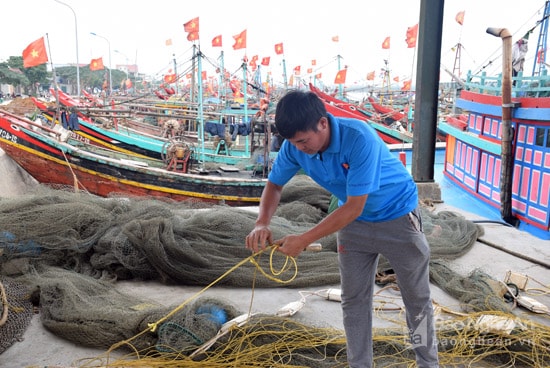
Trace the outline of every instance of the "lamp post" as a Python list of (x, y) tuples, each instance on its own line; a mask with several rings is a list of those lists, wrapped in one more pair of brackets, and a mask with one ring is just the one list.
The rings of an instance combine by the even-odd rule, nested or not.
[(76, 14), (72, 7), (65, 3), (59, 0), (55, 0), (56, 2), (66, 6), (67, 7), (72, 11), (74, 17), (75, 29), (76, 51), (76, 60), (77, 82), (77, 95), (78, 99), (80, 99), (81, 87), (80, 85), (79, 58), (78, 40), (77, 19)]
[(106, 41), (107, 41), (109, 49), (109, 93), (110, 97), (112, 94), (112, 76), (111, 69), (112, 71), (111, 62), (111, 50), (110, 41), (106, 38), (93, 32), (90, 32), (90, 34), (103, 39)]
[(126, 63), (125, 68), (126, 73), (126, 77), (128, 80), (129, 73), (128, 68), (129, 58), (123, 53), (118, 50), (115, 49), (114, 52), (119, 54), (123, 56), (125, 59)]

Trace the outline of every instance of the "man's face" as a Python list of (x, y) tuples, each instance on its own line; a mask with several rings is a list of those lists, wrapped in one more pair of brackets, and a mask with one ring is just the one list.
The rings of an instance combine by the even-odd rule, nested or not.
[(330, 142), (330, 133), (328, 119), (324, 117), (319, 120), (317, 127), (317, 131), (310, 130), (303, 132), (298, 132), (291, 138), (287, 140), (301, 151), (307, 154), (313, 154), (324, 151), (328, 146)]

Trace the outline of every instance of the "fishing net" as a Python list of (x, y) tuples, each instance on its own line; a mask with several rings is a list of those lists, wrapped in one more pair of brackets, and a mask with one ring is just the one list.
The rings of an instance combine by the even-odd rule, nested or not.
[[(339, 276), (335, 235), (322, 238), (322, 252), (305, 252), (295, 259), (297, 272), (286, 279), (265, 278), (256, 270), (285, 269), (288, 260), (276, 251), (270, 257), (266, 252), (254, 257), (244, 248), (244, 239), (254, 225), (256, 214), (253, 210), (188, 202), (176, 202), (140, 197), (122, 197), (100, 198), (81, 192), (38, 187), (34, 193), (0, 200), (0, 273), (8, 295), (20, 292), (23, 285), (38, 296), (42, 322), (52, 332), (77, 344), (107, 349), (130, 348), (132, 352), (120, 361), (101, 361), (100, 366), (206, 366), (261, 366), (346, 367), (345, 342), (342, 332), (273, 316), (254, 316), (216, 340), (204, 350), (199, 349), (216, 337), (224, 323), (241, 314), (231, 303), (217, 298), (197, 298), (169, 307), (118, 292), (114, 286), (117, 280), (154, 280), (169, 284), (196, 286), (220, 285), (238, 287), (307, 287), (339, 284)], [(436, 213), (430, 207), (422, 207), (423, 222), (432, 252), (432, 281), (460, 301), (464, 311), (504, 311), (507, 307), (499, 300), (501, 291), (491, 284), (491, 277), (478, 271), (464, 277), (453, 271), (447, 262), (467, 252), (482, 232), (481, 227), (456, 214), (448, 212)], [(327, 215), (331, 196), (304, 176), (298, 176), (284, 189), (281, 203), (271, 225), (275, 238), (307, 230)], [(377, 367), (399, 364), (411, 365), (414, 359), (403, 328), (376, 330), (375, 352)], [(535, 360), (548, 362), (548, 348), (545, 342), (527, 349)], [(447, 335), (474, 339), (482, 332), (463, 327), (461, 331), (445, 329)], [(449, 360), (465, 351), (461, 346), (444, 348)], [(514, 350), (501, 353), (502, 359), (516, 359)], [(13, 337), (1, 336), (4, 349), (14, 341)], [(391, 267), (381, 258), (378, 270), (389, 271)], [(477, 347), (476, 352), (490, 357), (490, 348)], [(540, 328), (537, 333), (546, 337), (547, 331)], [(25, 323), (14, 321), (22, 330)]]
[(0, 354), (14, 343), (18, 341), (22, 338), (23, 334), (29, 325), (33, 314), (33, 306), (31, 302), (31, 297), (30, 290), (25, 284), (8, 278), (0, 277)]
[[(203, 286), (209, 284), (239, 261), (249, 256), (250, 252), (244, 246), (244, 238), (254, 226), (256, 214), (250, 210), (221, 206), (214, 206), (197, 209), (195, 203), (166, 202), (139, 197), (131, 198), (100, 198), (81, 193), (58, 191), (0, 200), (0, 221), (3, 230), (0, 234), (0, 244), (4, 249), (2, 272), (24, 273), (43, 264), (59, 267), (101, 279), (140, 279)], [(328, 249), (335, 249), (335, 235), (320, 240), (327, 250), (322, 252), (306, 252), (296, 260), (301, 273), (288, 286), (299, 287), (339, 283), (337, 257)], [(222, 285), (237, 287), (251, 287), (256, 266), (250, 263), (244, 265), (219, 283)], [(282, 217), (275, 217), (271, 226), (275, 240), (289, 233), (300, 233), (311, 227), (311, 222), (293, 222)], [(265, 278), (256, 280), (256, 287), (277, 287), (282, 285)], [(320, 215), (312, 206), (301, 202), (295, 211)], [(275, 257), (274, 267), (281, 267), (286, 260), (282, 257)], [(262, 267), (267, 267), (269, 258), (265, 257), (259, 261)], [(291, 211), (287, 211), (287, 215), (292, 218)]]
[(501, 283), (480, 269), (474, 269), (468, 276), (463, 276), (455, 271), (445, 262), (441, 260), (432, 260), (430, 263), (430, 280), (437, 285), (460, 302), (462, 310), (467, 312), (490, 311), (494, 311), (511, 312), (512, 306), (505, 301), (504, 295), (507, 291), (506, 287)]

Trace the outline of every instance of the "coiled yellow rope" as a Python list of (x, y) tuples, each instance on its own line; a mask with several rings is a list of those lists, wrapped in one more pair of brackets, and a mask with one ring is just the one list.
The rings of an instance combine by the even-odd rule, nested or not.
[[(150, 332), (155, 332), (158, 328), (158, 326), (180, 311), (192, 301), (196, 299), (207, 290), (218, 283), (231, 273), (248, 262), (250, 262), (255, 265), (257, 271), (269, 279), (275, 282), (284, 284), (292, 282), (296, 278), (298, 269), (295, 257), (285, 256), (285, 262), (279, 270), (274, 269), (274, 257), (277, 252), (278, 245), (272, 245), (255, 253), (239, 262), (211, 283), (179, 305), (163, 317), (155, 322), (148, 324), (148, 328), (128, 339), (119, 342), (110, 347), (104, 355), (108, 361), (110, 353), (123, 346), (126, 346), (133, 350), (136, 358), (140, 359), (141, 353), (133, 346), (131, 342), (143, 334)], [(260, 265), (257, 260), (261, 255), (268, 251), (270, 252), (270, 270), (271, 274), (267, 273)], [(278, 277), (292, 268), (295, 270), (290, 278), (285, 280)], [(103, 363), (101, 365), (107, 367), (109, 364)]]

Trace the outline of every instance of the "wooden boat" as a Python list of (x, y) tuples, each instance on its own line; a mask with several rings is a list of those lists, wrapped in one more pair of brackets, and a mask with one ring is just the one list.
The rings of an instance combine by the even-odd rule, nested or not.
[(373, 115), (364, 110), (360, 109), (358, 105), (348, 102), (344, 101), (324, 92), (310, 83), (308, 88), (323, 100), (329, 104), (347, 112), (349, 115), (349, 117), (354, 117), (362, 120), (367, 119)]
[(380, 114), (382, 119), (390, 124), (396, 121), (402, 121), (405, 117), (407, 113), (396, 109), (394, 109), (388, 106), (383, 105), (375, 101), (374, 97), (369, 96), (368, 99), (370, 105), (376, 112), (376, 113)]
[[(470, 75), (465, 83), (465, 87), (455, 104), (467, 114), (467, 125), (461, 124), (460, 119), (439, 122), (440, 128), (447, 133), (446, 155), (444, 169), (444, 175), (454, 184), (473, 197), (485, 203), (495, 210), (500, 209), (502, 219), (510, 224), (544, 239), (550, 239), (550, 78), (544, 69), (538, 74), (535, 67), (531, 77), (522, 76), (514, 77), (515, 86), (511, 86), (511, 77), (504, 78), (500, 75), (493, 77), (484, 74), (477, 76)], [(547, 29), (550, 10), (547, 0), (544, 18), (541, 22), (541, 33)]]
[[(383, 127), (385, 126), (401, 132), (406, 131), (411, 138), (410, 142), (412, 142), (412, 134), (414, 130), (414, 121), (409, 115), (409, 106), (406, 106), (400, 109), (396, 109), (390, 106), (379, 103), (376, 102), (373, 97), (368, 97), (368, 105), (372, 108), (371, 120), (377, 122)], [(436, 140), (439, 142), (445, 142), (446, 133), (437, 127), (436, 132)], [(452, 117), (448, 116), (448, 121), (452, 120), (458, 124), (460, 124), (460, 117)]]
[(338, 99), (332, 96), (323, 92), (311, 84), (309, 86), (310, 90), (322, 99), (328, 112), (335, 116), (359, 119), (372, 126), (377, 132), (380, 137), (388, 144), (412, 143), (412, 134), (404, 129), (396, 129), (395, 127), (382, 124), (371, 119), (369, 119), (369, 114), (353, 104)]
[(187, 151), (175, 153), (168, 165), (158, 160), (143, 158), (88, 144), (82, 137), (64, 129), (57, 124), (54, 129), (41, 126), (25, 118), (0, 110), (0, 147), (17, 163), (40, 183), (61, 186), (75, 186), (93, 194), (106, 197), (115, 195), (130, 196), (149, 196), (181, 201), (188, 200), (238, 206), (258, 205), (266, 179), (257, 176), (253, 166), (250, 170), (239, 170), (235, 167), (221, 166), (208, 170), (189, 168), (189, 158), (193, 153), (189, 147)]

